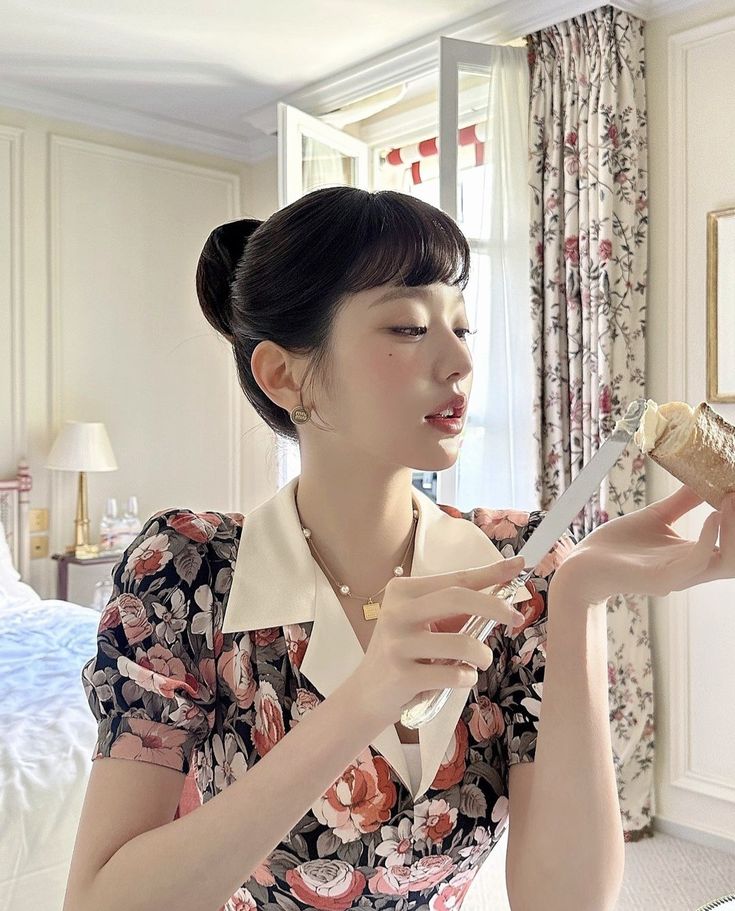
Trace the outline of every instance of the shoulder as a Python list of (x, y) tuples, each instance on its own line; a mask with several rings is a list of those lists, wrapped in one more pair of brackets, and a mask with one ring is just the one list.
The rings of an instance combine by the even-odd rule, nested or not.
[(118, 638), (126, 637), (130, 644), (143, 643), (147, 636), (163, 636), (167, 648), (175, 647), (177, 654), (184, 654), (192, 637), (183, 631), (206, 635), (209, 646), (223, 614), (222, 599), (230, 584), (242, 521), (242, 514), (211, 511), (198, 512), (185, 507), (171, 507), (152, 514), (143, 524), (135, 539), (126, 547), (112, 571), (113, 588), (110, 600), (102, 614), (99, 633)]
[(133, 584), (147, 588), (152, 584), (185, 584), (192, 585), (208, 574), (205, 566), (213, 559), (231, 557), (242, 527), (243, 517), (241, 513), (223, 513), (215, 511), (197, 512), (185, 507), (172, 507), (153, 513), (143, 524), (135, 539), (127, 546), (113, 572), (121, 587)]
[(144, 524), (143, 530), (152, 529), (171, 535), (178, 535), (195, 543), (208, 543), (215, 539), (234, 535), (242, 526), (244, 519), (243, 513), (225, 513), (213, 510), (197, 512), (185, 507), (171, 507), (154, 513)]
[[(438, 504), (443, 511), (450, 515), (469, 520), (479, 527), (492, 541), (505, 558), (511, 557), (519, 552), (547, 515), (548, 510), (538, 509), (524, 510), (510, 507), (498, 508), (479, 506), (467, 511), (460, 511), (456, 507)], [(555, 570), (570, 554), (577, 542), (570, 529), (567, 529), (552, 549), (536, 567), (536, 575), (546, 576)]]
[(495, 542), (498, 547), (505, 545), (515, 548), (521, 546), (543, 517), (543, 513), (539, 511), (522, 510), (511, 508), (493, 508), (478, 506), (473, 509), (473, 521), (479, 527)]
[(162, 544), (173, 541), (185, 545), (210, 545), (214, 542), (228, 541), (239, 536), (244, 520), (243, 513), (226, 513), (215, 511), (195, 511), (185, 507), (171, 507), (154, 513), (147, 519), (138, 535), (138, 540), (143, 541), (150, 546), (152, 537), (162, 536)]
[(467, 511), (462, 511), (453, 506), (442, 504), (437, 504), (442, 511), (451, 516), (458, 518), (463, 518), (478, 526), (482, 531), (500, 547), (500, 544), (523, 544), (523, 537), (531, 533), (542, 519), (546, 512), (537, 510), (532, 511), (509, 508), (495, 508), (479, 506)]

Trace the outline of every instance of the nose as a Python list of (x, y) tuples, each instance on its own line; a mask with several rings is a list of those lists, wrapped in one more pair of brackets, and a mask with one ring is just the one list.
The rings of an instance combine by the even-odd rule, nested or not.
[(473, 361), (471, 353), (465, 342), (458, 339), (458, 344), (461, 346), (456, 356), (457, 366), (455, 371), (452, 375), (460, 378), (464, 378), (472, 375), (473, 369)]

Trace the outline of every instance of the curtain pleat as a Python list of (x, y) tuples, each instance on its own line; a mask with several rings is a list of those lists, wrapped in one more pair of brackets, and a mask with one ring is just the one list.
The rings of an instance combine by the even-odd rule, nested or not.
[[(608, 5), (526, 36), (530, 82), (529, 141), (531, 296), (535, 390), (536, 489), (541, 509), (548, 509), (599, 448), (631, 401), (645, 395), (645, 337), (647, 269), (647, 129), (643, 20)], [(646, 597), (618, 596), (608, 601), (608, 661), (611, 732), (624, 832), (628, 842), (652, 835), (654, 734), (652, 668)], [(634, 445), (629, 447), (573, 524), (580, 539), (610, 518), (642, 508), (646, 500), (644, 458)]]

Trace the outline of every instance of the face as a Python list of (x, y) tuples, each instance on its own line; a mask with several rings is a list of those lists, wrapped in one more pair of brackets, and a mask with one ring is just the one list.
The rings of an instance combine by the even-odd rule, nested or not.
[[(440, 405), (458, 393), (470, 396), (472, 381), (472, 360), (466, 335), (473, 328), (468, 322), (464, 299), (458, 288), (441, 283), (415, 288), (399, 288), (387, 285), (365, 290), (349, 297), (334, 324), (333, 389), (330, 396), (316, 384), (305, 391), (304, 404), (308, 407), (312, 393), (321, 415), (334, 432), (328, 434), (306, 424), (299, 427), (302, 444), (320, 447), (344, 443), (345, 454), (381, 460), (392, 466), (431, 471), (449, 468), (457, 460), (462, 436), (438, 428), (426, 420), (426, 415), (438, 411)], [(467, 408), (461, 418), (463, 429), (467, 419)], [(312, 419), (318, 423), (320, 418), (312, 413)]]

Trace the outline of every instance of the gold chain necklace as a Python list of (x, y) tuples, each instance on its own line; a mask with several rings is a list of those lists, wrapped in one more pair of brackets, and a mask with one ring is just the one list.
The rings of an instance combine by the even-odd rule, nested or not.
[[(373, 596), (367, 596), (367, 603), (364, 596), (353, 595), (350, 588), (347, 584), (338, 582), (331, 572), (329, 571), (311, 539), (311, 531), (302, 525), (302, 531), (308, 542), (316, 553), (324, 569), (332, 580), (337, 586), (342, 595), (363, 601), (362, 609), (365, 620), (376, 620), (380, 611), (381, 604), (372, 599), (385, 590), (385, 586)], [(419, 514), (418, 509), (414, 507), (413, 511), (414, 523), (413, 533), (407, 547), (400, 565), (396, 566), (393, 571), (394, 576), (399, 577), (404, 574), (404, 564), (409, 550), (414, 539)]]

